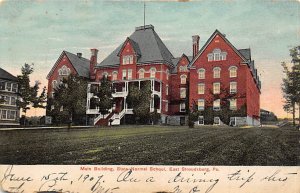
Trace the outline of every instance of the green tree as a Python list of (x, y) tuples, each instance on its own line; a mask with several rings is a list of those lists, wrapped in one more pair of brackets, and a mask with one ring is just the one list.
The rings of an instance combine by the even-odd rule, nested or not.
[(112, 90), (111, 83), (106, 77), (103, 77), (100, 84), (98, 91), (95, 92), (97, 93), (93, 93), (100, 99), (98, 101), (97, 99), (96, 106), (100, 107), (99, 108), (99, 112), (103, 115), (104, 118), (104, 115), (109, 113), (109, 111), (113, 106)]
[[(132, 105), (134, 116), (135, 114), (136, 120), (140, 123), (146, 123), (151, 119), (150, 112), (151, 91), (151, 82), (149, 81), (144, 81), (142, 85), (140, 90), (135, 84), (131, 84), (129, 87), (129, 93), (127, 98), (127, 102), (128, 102), (131, 107)], [(154, 117), (156, 117), (159, 115), (155, 115), (153, 114)]]
[(73, 123), (74, 117), (76, 115), (80, 115), (85, 114), (86, 106), (86, 97), (87, 81), (83, 78), (76, 75), (69, 75), (68, 77), (63, 79), (54, 90), (54, 97), (53, 99), (49, 98), (48, 101), (49, 103), (48, 108), (52, 108), (51, 113), (53, 115), (57, 118), (54, 119), (58, 120), (62, 119), (66, 117), (68, 120), (68, 128), (70, 128), (72, 123)]
[(34, 64), (30, 65), (25, 63), (23, 67), (22, 65), (21, 72), (22, 75), (17, 76), (18, 80), (18, 93), (20, 97), (21, 98), (17, 100), (17, 106), (23, 110), (21, 111), (25, 114), (25, 118), (27, 112), (31, 107), (36, 108), (45, 108), (44, 102), (45, 103), (46, 101), (46, 87), (43, 87), (43, 89), (40, 95), (37, 93), (39, 93), (40, 85), (41, 84), (39, 81), (35, 81), (34, 87), (30, 85), (30, 74), (32, 74), (34, 70), (33, 65)]
[(300, 46), (297, 46), (291, 49), (290, 48), (290, 53), (292, 66), (290, 68), (289, 66), (286, 62), (282, 62), (283, 70), (285, 76), (283, 79), (282, 88), (283, 96), (285, 100), (285, 103), (283, 107), (284, 110), (289, 113), (292, 113), (293, 117), (293, 124), (295, 127), (296, 107), (298, 104), (299, 118), (300, 121)]

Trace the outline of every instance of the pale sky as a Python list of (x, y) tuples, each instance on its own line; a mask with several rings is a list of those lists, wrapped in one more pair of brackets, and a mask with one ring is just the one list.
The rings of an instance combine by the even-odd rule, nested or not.
[[(184, 53), (191, 56), (192, 50), (192, 35), (200, 34), (200, 48), (216, 29), (227, 35), (227, 39), (237, 48), (251, 48), (252, 56), (254, 60), (262, 81), (261, 108), (272, 111), (280, 117), (285, 117), (286, 113), (282, 109), (282, 96), (280, 86), (283, 77), (281, 63), (283, 61), (290, 62), (289, 49), (300, 44), (300, 1), (292, 1), (260, 0), (255, 1), (243, 0), (236, 1), (232, 0), (214, 1), (202, 0), (204, 1), (180, 2), (158, 2), (151, 1), (146, 3), (146, 24), (153, 24), (156, 31), (176, 58)], [(102, 60), (129, 36), (134, 32), (135, 27), (143, 25), (143, 2), (139, 1), (126, 2), (122, 1), (106, 1), (78, 0), (53, 1), (48, 0), (22, 1), (0, 0), (0, 67), (5, 69), (15, 75), (20, 74), (20, 68), (25, 63), (34, 63), (35, 72), (32, 76), (32, 81), (39, 80), (46, 86), (46, 76), (63, 50), (75, 53), (79, 52), (83, 53), (83, 57), (90, 58), (90, 48), (97, 48), (99, 52), (98, 62)], [(28, 115), (43, 115), (45, 110), (31, 110)]]

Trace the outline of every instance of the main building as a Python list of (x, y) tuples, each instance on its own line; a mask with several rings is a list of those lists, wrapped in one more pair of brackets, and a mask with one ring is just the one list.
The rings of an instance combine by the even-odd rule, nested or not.
[[(174, 57), (155, 31), (152, 25), (137, 27), (133, 33), (128, 37), (110, 54), (101, 62), (97, 61), (98, 49), (91, 49), (91, 56), (90, 60), (86, 59), (79, 53), (77, 55), (64, 51), (61, 55), (48, 75), (48, 91), (50, 96), (54, 86), (58, 83), (61, 78), (70, 74), (77, 74), (90, 80), (87, 93), (87, 108), (86, 113), (92, 120), (92, 124), (97, 125), (107, 125), (111, 119), (112, 125), (118, 125), (126, 122), (133, 115), (133, 110), (126, 101), (128, 94), (130, 84), (138, 85), (140, 89), (144, 85), (145, 81), (150, 81), (151, 85), (152, 99), (149, 101), (151, 113), (155, 110), (161, 114), (161, 124), (182, 125), (187, 123), (187, 116), (188, 110), (196, 106), (200, 112), (208, 108), (218, 111), (222, 110), (223, 100), (224, 96), (230, 103), (229, 108), (233, 111), (245, 108), (245, 115), (237, 117), (231, 117), (232, 125), (259, 125), (260, 91), (261, 84), (251, 56), (250, 49), (236, 49), (228, 40), (225, 35), (216, 30), (201, 48), (199, 44), (200, 37), (196, 35), (192, 37), (192, 42), (193, 56), (188, 56), (183, 54), (179, 57)], [(94, 96), (90, 90), (93, 85), (99, 85), (100, 81), (104, 76), (112, 81), (113, 92), (112, 96), (115, 100), (114, 106), (109, 113), (105, 115), (101, 115), (98, 108), (91, 104), (91, 100)], [(204, 124), (205, 116), (200, 116), (196, 124)], [(215, 117), (214, 124), (221, 124), (220, 118)]]

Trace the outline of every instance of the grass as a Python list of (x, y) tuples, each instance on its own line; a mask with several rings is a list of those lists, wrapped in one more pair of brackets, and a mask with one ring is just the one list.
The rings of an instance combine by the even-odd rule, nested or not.
[(299, 142), (300, 132), (294, 129), (288, 128), (238, 128), (207, 126), (198, 128), (177, 127), (164, 126), (119, 126), (121, 127), (103, 128), (75, 129), (68, 130), (63, 129), (23, 130), (0, 131), (0, 164), (109, 164), (166, 165), (290, 165), (300, 165), (299, 158)]

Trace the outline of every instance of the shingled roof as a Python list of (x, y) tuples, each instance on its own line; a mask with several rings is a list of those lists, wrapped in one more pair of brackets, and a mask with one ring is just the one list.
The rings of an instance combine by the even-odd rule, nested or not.
[[(137, 27), (135, 31), (129, 38), (133, 43), (134, 49), (138, 51), (140, 53), (140, 57), (138, 59), (137, 64), (154, 63), (166, 63), (172, 66), (173, 66), (172, 58), (173, 59), (174, 58), (172, 54), (168, 49), (154, 30), (154, 27), (151, 25), (147, 25), (145, 26)], [(97, 67), (101, 67), (116, 66), (120, 65), (120, 59), (118, 55), (118, 54), (122, 48), (124, 43), (123, 43), (118, 47), (108, 56), (99, 64), (97, 64)]]
[(60, 56), (56, 63), (52, 68), (48, 75), (47, 74), (47, 78), (49, 78), (53, 72), (57, 65), (64, 55), (66, 55), (72, 64), (78, 75), (82, 77), (89, 78), (89, 72), (90, 60), (87, 59), (77, 55), (69, 52), (67, 51), (63, 51)]
[(17, 81), (17, 77), (14, 76), (8, 72), (1, 68), (0, 69), (0, 79), (3, 79), (13, 81)]
[(246, 48), (248, 49), (240, 49), (238, 50), (249, 62), (251, 59), (251, 52), (250, 48)]

